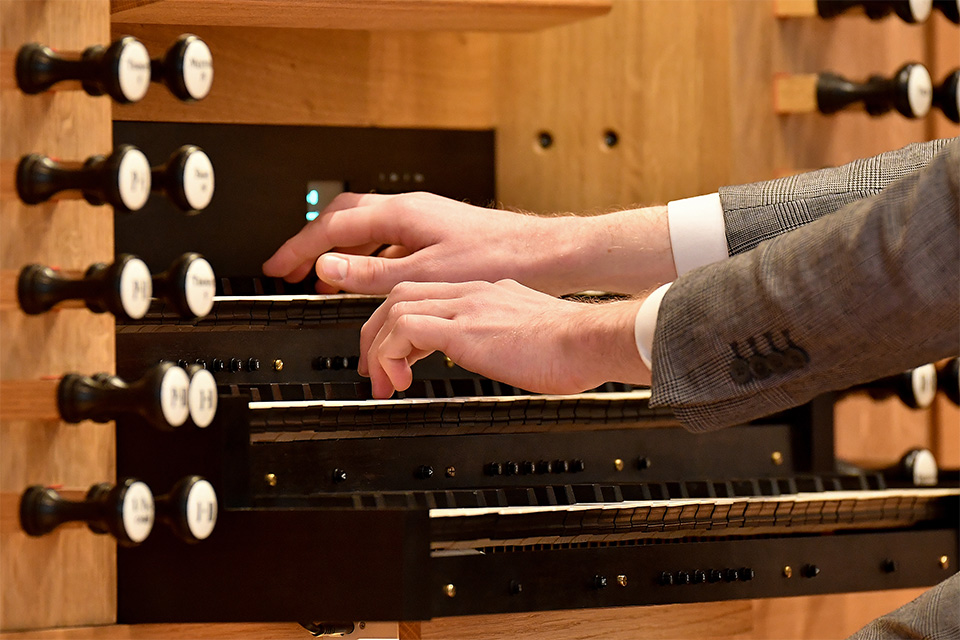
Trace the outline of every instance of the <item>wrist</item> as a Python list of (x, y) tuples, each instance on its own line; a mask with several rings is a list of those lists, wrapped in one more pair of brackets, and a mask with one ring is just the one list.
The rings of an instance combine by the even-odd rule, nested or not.
[(553, 275), (549, 293), (560, 294), (589, 290), (634, 294), (646, 291), (676, 278), (666, 206), (655, 206), (645, 208), (620, 211), (598, 216), (568, 216), (544, 219), (545, 223), (553, 227), (549, 235), (553, 240), (548, 246), (551, 252), (545, 259), (543, 268)]
[(649, 385), (651, 378), (650, 370), (643, 362), (637, 347), (635, 335), (636, 314), (643, 300), (630, 300), (618, 302), (597, 304), (579, 303), (583, 308), (574, 317), (570, 327), (569, 352), (575, 354), (576, 361), (580, 362), (585, 380), (585, 388), (592, 388), (607, 382), (618, 382), (632, 384)]

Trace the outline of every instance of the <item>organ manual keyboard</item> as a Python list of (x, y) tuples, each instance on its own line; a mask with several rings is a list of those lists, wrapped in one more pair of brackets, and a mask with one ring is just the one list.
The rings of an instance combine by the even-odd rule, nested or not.
[(158, 300), (138, 323), (117, 321), (118, 373), (133, 377), (159, 358), (212, 368), (221, 392), (217, 417), (209, 428), (160, 433), (117, 428), (118, 475), (134, 475), (154, 486), (167, 486), (194, 472), (208, 478), (220, 497), (217, 529), (203, 544), (188, 548), (162, 529), (134, 549), (118, 549), (119, 619), (124, 622), (205, 621), (300, 621), (334, 627), (348, 620), (417, 620), (440, 616), (784, 596), (933, 585), (957, 567), (960, 494), (955, 473), (942, 473), (936, 485), (920, 487), (895, 475), (839, 467), (833, 453), (832, 397), (756, 423), (696, 436), (684, 430), (667, 411), (648, 406), (648, 390), (613, 384), (572, 396), (537, 395), (473, 375), (438, 353), (416, 364), (412, 388), (388, 400), (373, 400), (355, 369), (359, 328), (381, 298), (353, 295), (276, 295), (286, 284), (220, 279), (218, 292), (248, 290), (262, 295), (218, 295), (205, 319), (183, 320)]

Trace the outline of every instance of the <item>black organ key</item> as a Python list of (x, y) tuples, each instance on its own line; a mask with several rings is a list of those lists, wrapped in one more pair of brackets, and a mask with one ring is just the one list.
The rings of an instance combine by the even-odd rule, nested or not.
[(170, 526), (176, 536), (186, 542), (192, 543), (204, 540), (210, 536), (216, 525), (218, 510), (217, 494), (210, 482), (200, 476), (193, 475), (182, 479), (166, 495), (156, 498), (156, 518)]
[(62, 163), (40, 154), (31, 154), (21, 158), (16, 171), (16, 186), (19, 197), (25, 204), (40, 204), (63, 192), (73, 193), (94, 205), (110, 204), (120, 211), (137, 211), (145, 205), (151, 192), (151, 167), (144, 153), (132, 145), (119, 145), (110, 156), (99, 155), (90, 157), (81, 165), (74, 163)]
[(216, 278), (210, 263), (198, 253), (188, 252), (177, 258), (165, 272), (152, 277), (152, 289), (156, 297), (165, 299), (182, 318), (199, 318), (208, 315), (213, 307), (216, 288)]
[(817, 79), (816, 90), (817, 107), (822, 113), (831, 114), (861, 102), (870, 115), (881, 115), (895, 108), (900, 113), (909, 118), (920, 118), (925, 116), (931, 108), (933, 97), (932, 80), (926, 67), (918, 63), (908, 63), (902, 67), (890, 78), (872, 76), (864, 83), (857, 83), (831, 73), (820, 73)]
[(19, 274), (17, 291), (20, 307), (27, 314), (39, 314), (48, 311), (59, 303), (70, 300), (82, 300), (91, 311), (98, 313), (108, 311), (119, 317), (137, 320), (148, 312), (153, 291), (152, 277), (146, 264), (140, 259), (128, 254), (121, 254), (113, 264), (98, 263), (88, 268), (83, 278), (76, 279), (63, 276), (49, 267), (35, 264), (24, 267)]
[(960, 67), (951, 73), (934, 89), (933, 100), (933, 104), (942, 111), (947, 118), (955, 123), (960, 123)]
[(30, 536), (41, 536), (51, 532), (62, 524), (79, 521), (85, 522), (92, 531), (99, 534), (108, 533), (114, 536), (121, 546), (134, 546), (144, 541), (152, 530), (155, 514), (153, 495), (147, 484), (129, 477), (114, 486), (104, 483), (92, 486), (83, 501), (76, 501), (63, 498), (56, 490), (39, 486), (31, 486), (21, 495), (20, 508), (20, 521), (22, 529)]
[[(58, 407), (61, 417), (67, 422), (76, 423), (86, 419), (104, 423), (124, 415), (139, 415), (149, 424), (161, 430), (171, 430), (184, 424), (190, 416), (191, 379), (186, 371), (169, 362), (163, 362), (154, 367), (137, 381), (128, 383), (117, 377), (104, 373), (90, 377), (72, 373), (63, 377), (58, 387)], [(208, 409), (198, 414), (205, 419), (209, 413)]]
[(177, 207), (188, 213), (196, 213), (206, 208), (212, 199), (214, 188), (214, 173), (212, 164), (208, 156), (201, 148), (194, 145), (183, 145), (171, 155), (166, 164), (152, 168), (151, 173), (152, 191), (163, 192)]
[(186, 370), (190, 379), (188, 395), (188, 408), (190, 417), (194, 425), (200, 428), (205, 428), (210, 425), (215, 417), (218, 404), (218, 398), (216, 382), (212, 373), (199, 364), (188, 365)]
[(79, 81), (83, 90), (91, 96), (108, 95), (118, 102), (125, 104), (139, 101), (144, 97), (151, 81), (151, 61), (146, 47), (136, 38), (126, 36), (105, 47), (98, 45), (88, 47), (80, 54), (59, 54), (49, 47), (34, 43), (24, 45), (18, 52), (16, 63), (17, 84), (24, 93), (37, 94), (48, 90), (58, 83), (66, 81)]
[(933, 8), (940, 11), (952, 22), (956, 24), (960, 24), (960, 0), (933, 0)]
[(883, 18), (892, 12), (906, 22), (913, 24), (924, 22), (930, 15), (933, 4), (932, 0), (817, 0), (817, 13), (824, 18), (831, 18), (855, 8), (862, 9), (869, 18), (875, 20)]
[(954, 404), (960, 405), (960, 358), (952, 358), (939, 370), (937, 376), (938, 386)]
[(171, 92), (180, 100), (190, 102), (201, 100), (209, 94), (213, 80), (213, 61), (211, 52), (207, 44), (194, 34), (182, 34), (161, 59), (152, 60), (152, 81), (164, 83)]

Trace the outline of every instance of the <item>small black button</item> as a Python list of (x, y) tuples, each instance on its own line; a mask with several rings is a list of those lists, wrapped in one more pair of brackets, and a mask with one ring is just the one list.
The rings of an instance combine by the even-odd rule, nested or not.
[(326, 370), (329, 359), (325, 357), (317, 357), (312, 360), (312, 365), (313, 369), (318, 370)]
[(517, 475), (520, 471), (520, 467), (518, 463), (509, 461), (504, 464), (504, 473), (507, 475)]
[(247, 370), (251, 372), (259, 371), (260, 366), (260, 361), (256, 358), (252, 357), (247, 360)]
[(243, 362), (238, 358), (231, 358), (229, 366), (231, 372), (237, 372), (241, 371), (243, 366)]
[(569, 465), (568, 461), (564, 460), (555, 460), (553, 463), (553, 473), (565, 473), (569, 471)]
[(186, 360), (180, 359), (178, 360), (177, 361), (177, 366), (183, 369), (186, 369), (189, 364)]
[(898, 567), (896, 561), (889, 559), (885, 559), (881, 564), (881, 570), (885, 573), (893, 573), (897, 571)]
[(783, 373), (788, 370), (786, 360), (782, 352), (774, 351), (766, 355), (767, 363), (772, 373), (777, 374)]
[(759, 355), (753, 355), (748, 360), (750, 371), (753, 376), (754, 377), (759, 380), (765, 379), (771, 375), (771, 368), (767, 361), (766, 357)]
[(522, 585), (519, 581), (511, 580), (509, 584), (508, 590), (511, 595), (517, 595), (521, 593), (523, 589)]
[(708, 574), (708, 581), (711, 583), (715, 583), (721, 581), (723, 577), (723, 573), (719, 570), (715, 569), (711, 569)]
[(738, 580), (739, 576), (739, 572), (735, 569), (727, 569), (724, 573), (724, 580), (727, 582), (734, 582)]
[(420, 465), (415, 473), (416, 477), (420, 479), (427, 479), (431, 478), (434, 474), (434, 470), (431, 466), (425, 465)]
[(789, 347), (784, 352), (784, 356), (786, 364), (791, 370), (801, 369), (803, 367), (809, 362), (809, 357), (804, 350), (797, 347)]
[(207, 368), (207, 364), (205, 360), (200, 359), (196, 359), (194, 363), (205, 369)]
[(532, 474), (536, 472), (536, 466), (533, 462), (529, 461), (525, 461), (521, 463), (521, 474)]
[(638, 469), (643, 470), (650, 468), (652, 462), (649, 457), (641, 456), (637, 460), (637, 465)]
[(729, 369), (730, 374), (733, 381), (738, 384), (747, 384), (752, 378), (752, 376), (749, 363), (744, 358), (735, 358), (731, 363)]
[(752, 568), (744, 567), (739, 570), (739, 576), (741, 581), (748, 581), (752, 580), (755, 576), (755, 572)]
[(570, 465), (570, 470), (575, 473), (579, 473), (585, 471), (585, 462), (580, 459), (574, 459)]
[(675, 583), (679, 585), (683, 585), (690, 584), (692, 580), (690, 573), (685, 571), (677, 571), (676, 576)]
[(802, 569), (801, 573), (804, 577), (809, 578), (813, 578), (819, 575), (820, 571), (819, 567), (815, 565), (811, 564), (806, 564)]
[(700, 584), (706, 582), (707, 576), (705, 572), (701, 570), (696, 570), (693, 574), (693, 583)]
[(489, 476), (498, 476), (503, 474), (504, 470), (502, 464), (498, 462), (491, 462), (484, 466), (484, 473)]
[(334, 469), (332, 476), (334, 483), (341, 483), (347, 480), (347, 474), (345, 470), (339, 469)]
[(221, 372), (225, 370), (226, 364), (221, 359), (215, 358), (212, 363), (212, 371), (217, 372)]
[(542, 460), (537, 463), (536, 468), (536, 472), (539, 474), (543, 474), (552, 473), (553, 469), (553, 465), (550, 461)]
[(672, 573), (668, 572), (661, 572), (659, 579), (659, 584), (664, 586), (673, 585), (674, 583), (674, 577)]
[(595, 589), (602, 589), (607, 587), (608, 582), (606, 577), (598, 574), (594, 576), (593, 582)]

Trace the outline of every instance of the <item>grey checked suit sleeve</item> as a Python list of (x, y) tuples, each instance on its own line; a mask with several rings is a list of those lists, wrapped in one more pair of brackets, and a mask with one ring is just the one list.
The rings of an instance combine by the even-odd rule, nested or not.
[(960, 637), (960, 573), (954, 575), (909, 603), (892, 612), (873, 621), (852, 636), (847, 640), (889, 640), (896, 639), (955, 640)]
[(669, 405), (680, 420), (693, 430), (705, 430), (739, 423), (803, 403), (826, 390), (840, 389), (960, 353), (960, 141), (953, 141), (926, 167), (888, 185), (880, 194), (855, 200), (839, 210), (758, 245), (755, 249), (685, 274), (668, 290), (659, 310), (653, 348), (651, 405)]
[(870, 158), (861, 159), (842, 166), (764, 182), (720, 188), (719, 193), (723, 210), (726, 237), (730, 255), (735, 255), (753, 249), (761, 242), (800, 227), (857, 200), (877, 194), (889, 184), (928, 165), (951, 140), (936, 140), (929, 142), (915, 144)]

